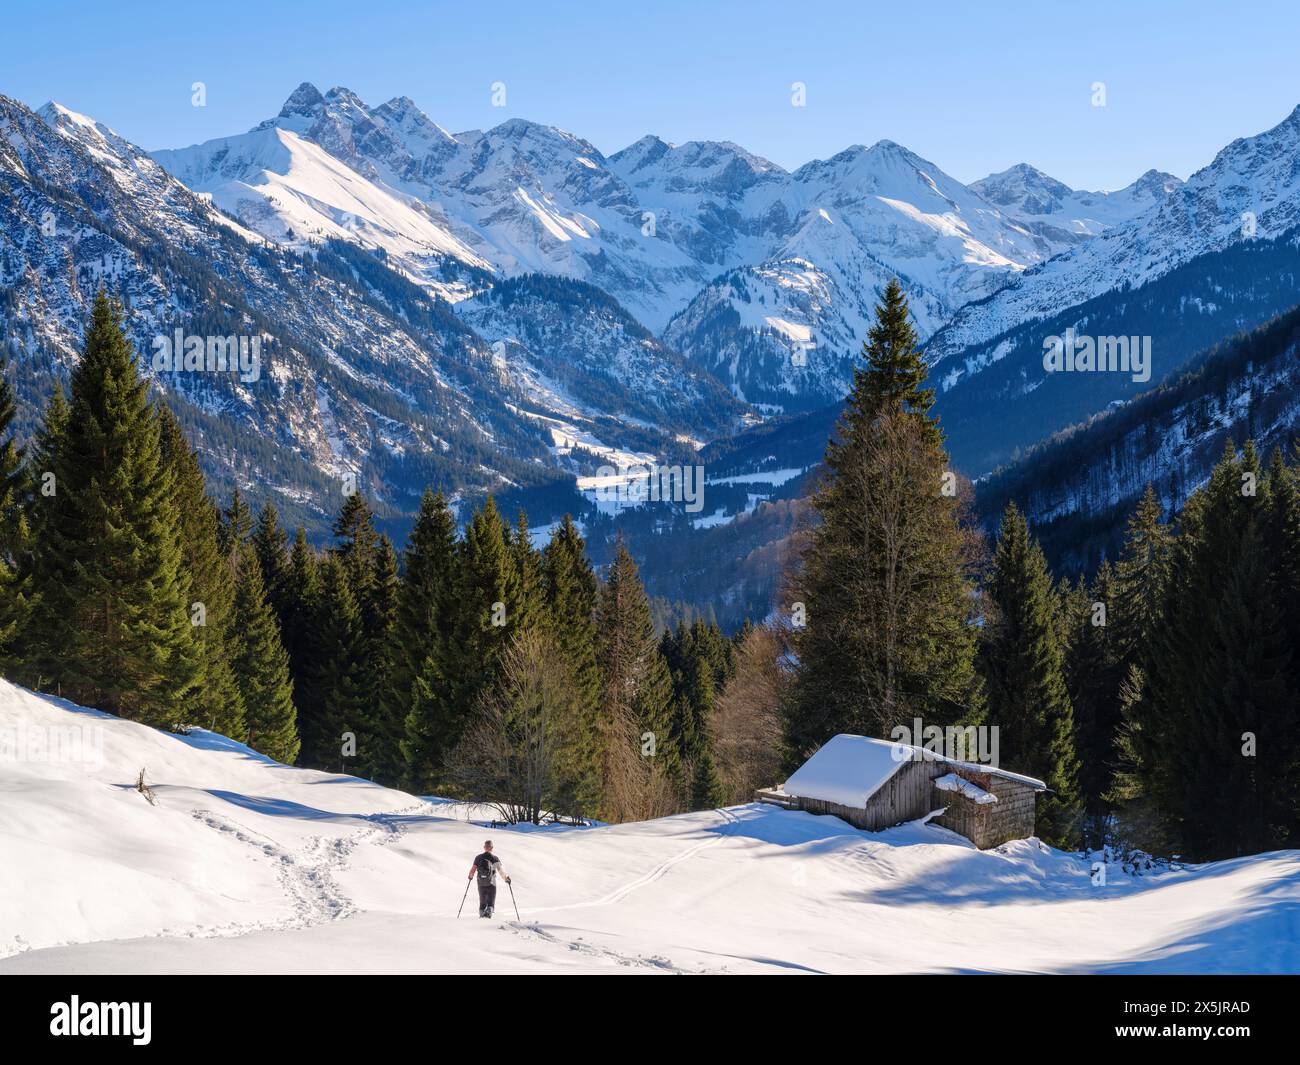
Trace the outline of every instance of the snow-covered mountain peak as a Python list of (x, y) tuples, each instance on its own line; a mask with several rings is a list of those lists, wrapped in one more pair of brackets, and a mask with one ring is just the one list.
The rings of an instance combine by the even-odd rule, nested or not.
[(642, 195), (659, 206), (672, 206), (678, 209), (699, 209), (701, 198), (714, 197), (733, 204), (740, 201), (752, 190), (761, 186), (780, 184), (788, 175), (782, 168), (730, 141), (691, 141), (677, 146), (654, 136), (647, 136), (610, 157), (608, 161), (611, 168)]
[(990, 202), (1001, 207), (1011, 208), (1018, 213), (1049, 214), (1059, 209), (1074, 190), (1030, 164), (1022, 162), (973, 183), (969, 186)]
[(119, 135), (108, 126), (90, 117), (72, 110), (55, 101), (50, 101), (39, 108), (36, 112), (48, 126), (61, 134), (82, 142), (83, 146), (94, 142), (112, 143), (121, 141)]
[(621, 172), (632, 173), (658, 162), (674, 149), (674, 145), (653, 134), (647, 134), (609, 157), (610, 162), (620, 168)]
[[(372, 109), (345, 87), (321, 91), (306, 82), (293, 91), (278, 116), (263, 124), (298, 137), (276, 142), (306, 175), (307, 143), (322, 151), (362, 183), (347, 193), (371, 209), (354, 210), (338, 192), (352, 180), (316, 159), (311, 166), (329, 173), (323, 198), (297, 182), (292, 201), (269, 191), (298, 172), (283, 156), (246, 174), (229, 172), (228, 160), (257, 161), (265, 148), (206, 154), (230, 187), (219, 194), (181, 153), (157, 152), (159, 161), (213, 194), (219, 205), (273, 240), (337, 237), (388, 249), (414, 277), (441, 285), (446, 255), (510, 278), (538, 271), (599, 285), (653, 330), (660, 330), (723, 273), (747, 268), (753, 298), (779, 301), (781, 308), (758, 315), (733, 285), (706, 299), (718, 323), (729, 319), (724, 303), (781, 339), (805, 332), (840, 351), (837, 366), (857, 352), (853, 336), (868, 317), (880, 282), (902, 276), (926, 333), (938, 326), (964, 303), (990, 295), (1013, 274), (1048, 259), (1109, 224), (1081, 210), (1071, 214), (1091, 221), (1036, 224), (1001, 208), (896, 141), (885, 139), (806, 164), (792, 173), (728, 140), (704, 140), (675, 144), (649, 134), (609, 157), (577, 134), (521, 117), (454, 135), (436, 124), (412, 99), (399, 96)], [(399, 247), (409, 212), (442, 234)], [(301, 205), (327, 206), (322, 219), (301, 214)], [(826, 375), (820, 384), (838, 395), (844, 384)], [(812, 263), (808, 273), (790, 263)]]
[(456, 140), (471, 149), (497, 151), (504, 150), (521, 155), (534, 164), (546, 167), (580, 165), (590, 169), (605, 169), (605, 158), (594, 145), (582, 138), (559, 128), (515, 116), (484, 132), (472, 131), (456, 135)]
[(939, 167), (896, 142), (881, 140), (870, 146), (854, 145), (825, 160), (812, 161), (794, 172), (793, 181), (806, 187), (837, 187), (847, 198), (869, 195), (905, 200), (916, 205), (913, 197), (938, 198), (956, 208), (962, 199), (973, 203), (977, 200), (966, 187), (942, 171)]
[(317, 88), (309, 82), (302, 82), (290, 95), (285, 102), (279, 113), (279, 117), (288, 118), (297, 116), (304, 117), (315, 117), (325, 102), (324, 98)]
[(1174, 175), (1151, 168), (1124, 190), (1151, 196), (1154, 200), (1162, 198), (1182, 185), (1184, 181)]

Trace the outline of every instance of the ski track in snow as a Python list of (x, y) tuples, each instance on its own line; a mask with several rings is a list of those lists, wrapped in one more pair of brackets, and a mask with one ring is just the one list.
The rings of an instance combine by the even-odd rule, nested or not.
[(723, 819), (723, 825), (712, 837), (692, 846), (665, 860), (637, 879), (594, 901), (525, 909), (519, 912), (531, 914), (614, 905), (632, 893), (661, 879), (671, 868), (720, 843), (726, 838), (732, 826), (739, 824), (739, 819), (728, 811), (719, 808), (715, 810)]
[(607, 961), (618, 966), (649, 969), (656, 972), (678, 975), (702, 975), (710, 971), (682, 968), (667, 958), (659, 955), (624, 954), (609, 948), (586, 942), (581, 935), (572, 940), (564, 939), (538, 924), (519, 924), (513, 921), (502, 927), (509, 928), (515, 935), (538, 940), (546, 944), (566, 949), (584, 956)]
[[(190, 811), (195, 819), (219, 832), (227, 834), (276, 862), (276, 875), (293, 911), (292, 917), (278, 920), (195, 929), (180, 934), (191, 938), (234, 937), (262, 931), (300, 929), (350, 917), (359, 912), (358, 906), (336, 885), (334, 874), (345, 869), (352, 854), (361, 845), (386, 846), (405, 833), (405, 827), (394, 819), (426, 809), (429, 804), (422, 802), (399, 810), (360, 816), (368, 823), (351, 835), (340, 837), (315, 836), (298, 852), (286, 850), (266, 834), (250, 828), (230, 818), (202, 808)], [(164, 929), (162, 936), (178, 934)]]
[[(387, 846), (407, 831), (396, 818), (429, 809), (429, 803), (424, 802), (389, 812), (363, 816), (368, 823), (351, 835), (340, 837), (316, 836), (297, 852), (286, 849), (269, 836), (228, 817), (200, 807), (190, 814), (203, 824), (234, 839), (276, 863), (277, 878), (293, 910), (292, 916), (280, 920), (236, 924), (177, 932), (163, 929), (160, 937), (179, 935), (189, 938), (234, 938), (258, 932), (302, 929), (351, 917), (361, 910), (338, 886), (333, 875), (345, 869), (353, 853), (363, 845)], [(581, 934), (568, 939), (559, 927), (546, 928), (540, 922), (521, 920), (498, 925), (515, 935), (622, 967), (679, 975), (727, 971), (685, 968), (660, 955), (630, 954), (586, 941)], [(597, 899), (579, 903), (523, 909), (519, 915), (616, 905), (628, 896), (662, 879), (676, 866), (721, 843), (741, 821), (734, 813), (718, 808), (721, 824), (705, 839), (660, 862), (643, 875)]]
[[(583, 935), (568, 939), (556, 934), (561, 929), (548, 930), (538, 922), (524, 921), (509, 921), (501, 926), (520, 936), (524, 936), (589, 957), (605, 960), (623, 967), (643, 968), (658, 972), (679, 975), (691, 974), (724, 973), (726, 968), (713, 970), (683, 968), (662, 955), (627, 954), (585, 941)], [(739, 818), (728, 810), (718, 807), (715, 811), (723, 820), (712, 836), (666, 859), (638, 878), (593, 901), (544, 907), (524, 908), (520, 913), (534, 914), (615, 905), (633, 893), (662, 879), (672, 868), (721, 843), (740, 822)]]

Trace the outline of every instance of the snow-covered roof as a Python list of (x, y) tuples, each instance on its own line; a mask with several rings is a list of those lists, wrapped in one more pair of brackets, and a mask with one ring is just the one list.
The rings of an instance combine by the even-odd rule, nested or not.
[(927, 759), (939, 761), (958, 769), (989, 774), (1028, 785), (1039, 791), (1048, 790), (1041, 780), (984, 764), (963, 762), (941, 756), (920, 747), (858, 735), (840, 734), (833, 737), (807, 760), (783, 785), (784, 794), (823, 801), (849, 807), (861, 807), (908, 761)]
[(833, 737), (808, 759), (786, 782), (783, 789), (786, 794), (828, 802), (850, 807), (860, 807), (909, 760), (912, 748), (882, 740), (849, 734), (841, 734)]

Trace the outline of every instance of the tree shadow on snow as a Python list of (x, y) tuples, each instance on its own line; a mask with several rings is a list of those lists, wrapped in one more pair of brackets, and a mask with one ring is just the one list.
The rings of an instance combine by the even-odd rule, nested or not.
[(1186, 931), (1160, 945), (1146, 948), (1125, 961), (1087, 967), (1092, 972), (1123, 974), (1169, 974), (1300, 973), (1300, 875), (1290, 875), (1257, 886), (1248, 894), (1233, 903), (1231, 912), (1220, 912), (1200, 922), (1189, 922)]

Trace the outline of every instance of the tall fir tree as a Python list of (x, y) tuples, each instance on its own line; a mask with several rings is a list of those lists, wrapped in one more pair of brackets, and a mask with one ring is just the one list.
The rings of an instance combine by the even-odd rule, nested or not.
[(238, 552), (251, 535), (253, 520), (252, 512), (237, 486), (233, 491), (229, 505), (221, 512), (219, 540), (221, 550), (233, 568), (236, 564)]
[(313, 689), (309, 672), (312, 638), (317, 614), (320, 588), (317, 558), (306, 537), (305, 528), (298, 526), (291, 551), (284, 584), (284, 612), (281, 627), (282, 642), (287, 653), (297, 715), (300, 724), (308, 714), (306, 703)]
[[(57, 486), (53, 469), (59, 441), (66, 427), (69, 414), (67, 394), (61, 382), (56, 382), (52, 395), (45, 408), (41, 424), (34, 437), (24, 469), (24, 493), (27, 533), (16, 560), (14, 597), (16, 615), (19, 611), (25, 620), (40, 619), (36, 609), (37, 590), (44, 582), (37, 569), (49, 560), (36, 548), (45, 542), (43, 527), (52, 509), (44, 503), (55, 493)], [(10, 668), (28, 684), (40, 688), (48, 678), (40, 673), (42, 658), (41, 635), (36, 626), (28, 624), (14, 633)]]
[(510, 614), (511, 636), (545, 624), (544, 588), (540, 555), (532, 544), (525, 512), (521, 509), (517, 516), (516, 526), (511, 535), (510, 548), (514, 571), (514, 600)]
[(1130, 836), (1136, 832), (1146, 847), (1159, 851), (1170, 839), (1157, 805), (1147, 793), (1148, 767), (1145, 761), (1148, 750), (1142, 719), (1146, 708), (1146, 693), (1158, 632), (1164, 627), (1163, 608), (1172, 566), (1174, 542), (1172, 529), (1163, 521), (1163, 508), (1150, 482), (1128, 522), (1122, 551), (1115, 570), (1112, 644), (1120, 680), (1117, 709), (1119, 721), (1109, 767), (1110, 779), (1102, 800), (1110, 807), (1122, 809)]
[(855, 371), (855, 385), (851, 399), (858, 412), (868, 420), (901, 411), (914, 414), (936, 448), (942, 445), (942, 437), (937, 421), (929, 416), (934, 400), (934, 391), (922, 387), (928, 375), (927, 366), (919, 351), (919, 339), (911, 323), (910, 309), (899, 281), (895, 278), (888, 283), (875, 312), (875, 320), (864, 343), (863, 353), (867, 366), (862, 388), (858, 386), (862, 370)]
[(446, 755), (452, 710), (448, 671), (461, 613), (455, 521), (442, 494), (425, 490), (404, 554), (404, 573), (398, 589), (393, 640), (393, 656), (386, 693), (390, 715), (402, 723), (401, 749), (406, 787), (428, 794), (437, 785)]
[(333, 550), (342, 562), (350, 582), (353, 595), (360, 605), (367, 600), (375, 572), (375, 560), (379, 545), (379, 537), (374, 526), (374, 513), (360, 491), (347, 494), (332, 530), (338, 542)]
[(1144, 686), (1128, 710), (1125, 776), (1134, 784), (1129, 793), (1150, 812), (1164, 840), (1195, 861), (1222, 858), (1288, 844), (1297, 838), (1294, 744), (1288, 740), (1300, 726), (1294, 653), (1280, 619), (1285, 618), (1280, 575), (1288, 563), (1274, 555), (1278, 542), (1269, 543), (1274, 487), (1266, 482), (1252, 444), (1238, 454), (1230, 441), (1209, 480), (1187, 500), (1169, 558), (1170, 577), (1165, 584)]
[(1122, 670), (1127, 673), (1133, 665), (1143, 669), (1151, 645), (1152, 634), (1161, 620), (1162, 600), (1168, 573), (1172, 533), (1163, 520), (1163, 507), (1149, 483), (1127, 526), (1123, 548), (1115, 573), (1115, 598), (1112, 621)]
[(479, 696), (495, 679), (512, 623), (511, 608), (517, 604), (518, 578), (510, 544), (509, 528), (502, 519), (490, 495), (483, 508), (473, 514), (459, 547), (459, 579), (457, 593), (460, 599), (462, 613), (456, 645), (449, 658), (446, 676), (453, 686), (450, 696), (451, 708), (445, 740), (448, 749), (457, 742)]
[(661, 640), (661, 650), (672, 678), (672, 734), (674, 743), (687, 777), (683, 782), (683, 800), (695, 809), (700, 795), (711, 796), (718, 781), (714, 762), (712, 722), (716, 697), (731, 673), (730, 645), (716, 626), (697, 619), (689, 625), (682, 621), (675, 631), (666, 631)]
[(1000, 761), (1016, 770), (1042, 779), (1051, 791), (1038, 802), (1038, 834), (1053, 845), (1072, 845), (1079, 835), (1081, 811), (1078, 790), (1078, 768), (1073, 713), (1063, 673), (1062, 653), (1052, 583), (1043, 554), (1031, 537), (1025, 519), (1013, 503), (1008, 505), (1003, 517), (987, 591), (993, 608), (981, 645), (980, 663), (987, 689), (988, 724), (999, 729)]
[(279, 626), (265, 591), (261, 565), (253, 548), (248, 544), (238, 550), (230, 658), (232, 670), (241, 695), (247, 726), (248, 745), (281, 762), (292, 765), (300, 749), (288, 656), (281, 642)]
[(972, 622), (972, 585), (967, 575), (973, 540), (960, 520), (961, 506), (932, 408), (933, 393), (922, 387), (926, 371), (901, 288), (895, 280), (887, 287), (865, 346), (866, 366), (855, 370), (853, 389), (826, 453), (826, 474), (812, 500), (818, 522), (810, 532), (790, 598), (802, 606), (804, 626), (794, 631), (798, 668), (785, 728), (790, 760), (796, 763), (839, 731), (885, 736), (893, 726), (920, 718), (937, 725), (978, 722), (983, 709), (980, 685), (974, 668), (975, 632)]
[(1076, 587), (1067, 591), (1061, 603), (1065, 624), (1064, 677), (1074, 717), (1079, 768), (1079, 787), (1086, 817), (1084, 845), (1095, 846), (1103, 842), (1104, 821), (1111, 808), (1105, 797), (1110, 788), (1118, 731), (1120, 726), (1121, 688), (1126, 675), (1113, 619), (1116, 598), (1114, 574), (1108, 562), (1103, 562), (1090, 588), (1081, 577)]
[(276, 615), (278, 625), (283, 628), (286, 622), (288, 605), (287, 584), (289, 573), (288, 544), (287, 534), (280, 525), (278, 511), (268, 499), (258, 513), (253, 529), (250, 542), (262, 570), (262, 579), (266, 596)]
[(571, 517), (567, 514), (555, 528), (542, 556), (542, 580), (546, 613), (552, 638), (562, 660), (567, 664), (575, 694), (574, 709), (579, 719), (574, 728), (564, 731), (567, 741), (558, 753), (562, 778), (572, 783), (571, 808), (583, 812), (596, 810), (601, 802), (599, 740), (602, 733), (599, 718), (601, 694), (601, 671), (597, 661), (598, 638), (595, 617), (599, 583), (586, 554), (586, 545)]
[(405, 723), (404, 717), (382, 695), (389, 690), (395, 654), (394, 639), (398, 606), (399, 584), (397, 555), (388, 537), (381, 534), (375, 549), (372, 576), (362, 609), (363, 626), (366, 644), (364, 678), (365, 689), (374, 695), (368, 706), (363, 725), (367, 732), (362, 769), (374, 780), (387, 786), (397, 786), (403, 778), (404, 762), (401, 747)]
[(220, 514), (208, 495), (197, 457), (171, 410), (159, 405), (160, 436), (163, 461), (169, 473), (181, 549), (180, 571), (193, 646), (190, 653), (199, 678), (184, 704), (185, 719), (242, 741), (246, 726), (243, 701), (233, 673), (228, 652), (234, 605), (234, 570), (220, 546)]
[(360, 747), (365, 740), (363, 723), (374, 694), (367, 690), (365, 672), (366, 639), (361, 609), (352, 591), (352, 582), (340, 556), (330, 553), (319, 562), (319, 584), (314, 613), (308, 632), (303, 684), (304, 694), (298, 705), (302, 762), (315, 767), (343, 771), (367, 757)]
[(122, 326), (121, 311), (101, 290), (96, 296), (81, 359), (72, 376), (69, 410), (52, 462), (54, 495), (41, 497), (41, 542), (35, 546), (39, 604), (33, 622), (39, 641), (37, 671), (67, 697), (86, 705), (157, 725), (172, 724), (187, 694), (200, 680), (190, 654), (192, 640), (181, 572), (181, 544), (170, 475), (161, 453), (159, 421)]
[[(601, 592), (597, 624), (599, 647), (598, 659), (602, 666), (602, 725), (609, 730), (625, 716), (643, 737), (642, 747), (650, 749), (654, 769), (669, 781), (680, 782), (681, 757), (672, 740), (672, 679), (658, 645), (649, 604), (637, 568), (625, 545), (620, 540)], [(608, 732), (602, 738), (602, 792), (607, 803), (610, 797), (612, 766), (617, 753), (608, 747), (619, 740)]]

